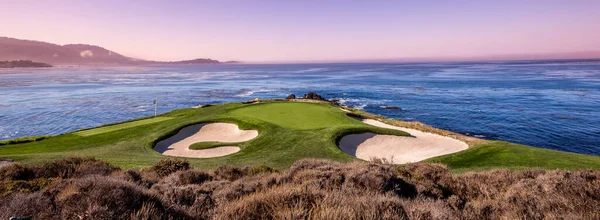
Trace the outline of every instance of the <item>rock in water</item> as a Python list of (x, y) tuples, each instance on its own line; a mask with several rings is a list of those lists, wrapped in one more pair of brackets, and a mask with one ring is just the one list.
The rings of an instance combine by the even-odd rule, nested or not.
[(309, 93), (304, 95), (303, 98), (304, 99), (309, 99), (316, 100), (327, 101), (327, 99), (326, 99), (314, 92), (309, 92)]
[(380, 107), (384, 109), (395, 110), (401, 110), (401, 108), (396, 106), (382, 106)]
[(287, 99), (296, 99), (296, 96), (294, 94), (290, 94), (290, 95), (285, 98)]

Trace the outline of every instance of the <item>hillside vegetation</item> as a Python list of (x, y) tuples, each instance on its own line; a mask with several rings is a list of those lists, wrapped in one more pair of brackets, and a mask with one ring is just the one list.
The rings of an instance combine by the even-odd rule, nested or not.
[(96, 65), (100, 64), (121, 65), (161, 64), (217, 64), (222, 63), (216, 60), (202, 58), (198, 59), (170, 62), (165, 62), (144, 60), (128, 57), (104, 48), (100, 46), (84, 44), (74, 44), (60, 45), (39, 41), (25, 40), (6, 37), (0, 37), (0, 60), (29, 60), (53, 64), (70, 65)]
[(451, 174), (443, 164), (417, 163), (402, 166), (361, 162), (341, 163), (324, 160), (306, 159), (293, 163), (289, 169), (278, 171), (266, 166), (252, 166), (242, 167), (222, 166), (212, 170), (190, 169), (188, 161), (174, 160), (165, 160), (148, 169), (134, 169), (122, 170), (105, 162), (87, 158), (70, 158), (34, 166), (16, 164), (0, 169), (0, 218), (7, 219), (12, 216), (30, 216), (34, 219), (308, 219), (527, 219), (599, 219), (600, 215), (597, 209), (600, 205), (600, 170), (584, 170), (572, 171), (528, 169), (517, 171), (504, 169), (460, 174)]
[(44, 63), (29, 61), (31, 60), (16, 60), (12, 61), (0, 61), (0, 68), (33, 68), (48, 67), (52, 67), (52, 65)]

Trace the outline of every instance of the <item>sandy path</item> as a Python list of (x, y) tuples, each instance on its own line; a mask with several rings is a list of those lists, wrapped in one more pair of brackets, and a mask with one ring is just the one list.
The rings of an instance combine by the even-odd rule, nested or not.
[(258, 136), (258, 132), (255, 130), (240, 130), (237, 125), (228, 123), (202, 123), (204, 124), (199, 124), (188, 126), (180, 130), (177, 134), (157, 143), (154, 149), (164, 155), (184, 157), (201, 158), (208, 158), (224, 156), (238, 152), (241, 148), (234, 146), (225, 146), (199, 150), (190, 150), (189, 146), (195, 143), (202, 142), (222, 142), (231, 143), (248, 141)]
[(389, 125), (372, 119), (363, 119), (364, 123), (379, 127), (404, 131), (411, 134), (411, 137), (388, 135), (379, 135), (371, 133), (354, 134), (345, 136), (340, 140), (340, 149), (348, 154), (364, 160), (370, 160), (375, 157), (388, 159), (396, 164), (400, 164), (420, 161), (426, 159), (442, 155), (453, 153), (467, 149), (468, 145), (464, 142), (448, 137), (436, 134), (428, 133), (417, 130)]

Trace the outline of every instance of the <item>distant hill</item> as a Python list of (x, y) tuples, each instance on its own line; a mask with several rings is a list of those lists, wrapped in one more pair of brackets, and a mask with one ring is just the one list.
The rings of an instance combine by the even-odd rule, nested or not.
[(23, 60), (30, 60), (36, 62), (40, 62), (52, 64), (88, 65), (103, 64), (135, 65), (138, 64), (216, 64), (221, 62), (210, 59), (199, 59), (171, 62), (166, 62), (152, 61), (137, 59), (125, 56), (113, 51), (95, 45), (77, 44), (60, 45), (38, 41), (16, 39), (5, 37), (0, 37), (0, 61)]
[(220, 63), (219, 61), (210, 59), (205, 59), (199, 58), (201, 59), (188, 60), (172, 62), (168, 62), (168, 63), (173, 64), (213, 64)]
[(0, 68), (22, 68), (37, 67), (35, 68), (44, 67), (52, 67), (52, 65), (45, 63), (35, 62), (28, 60), (17, 60), (13, 61), (0, 61)]
[(67, 45), (63, 46), (44, 42), (16, 39), (12, 38), (0, 37), (0, 60), (31, 60), (37, 62), (41, 62), (53, 64), (134, 64), (140, 61), (124, 56), (112, 51), (97, 46), (77, 44)]

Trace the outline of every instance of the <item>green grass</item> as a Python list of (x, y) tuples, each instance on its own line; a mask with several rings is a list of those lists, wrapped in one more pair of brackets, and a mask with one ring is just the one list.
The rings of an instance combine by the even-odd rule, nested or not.
[(1, 141), (0, 142), (0, 146), (3, 145), (16, 144), (32, 142), (39, 141), (43, 140), (51, 136), (31, 136), (29, 137), (22, 137), (9, 140)]
[(243, 143), (234, 143), (216, 142), (199, 142), (197, 143), (191, 144), (189, 148), (195, 150), (207, 149), (225, 146), (238, 146)]
[(238, 109), (231, 112), (232, 115), (247, 117), (251, 117), (286, 128), (303, 130), (324, 128), (349, 124), (359, 124), (359, 122), (348, 117), (342, 112), (339, 110), (326, 105), (314, 103), (289, 102), (287, 103), (268, 103), (254, 104), (247, 107)]
[[(338, 107), (322, 103), (307, 103), (276, 101), (268, 101), (260, 104), (250, 104), (232, 103), (196, 109), (190, 108), (177, 110), (166, 113), (157, 118), (143, 119), (49, 137), (38, 141), (0, 146), (0, 158), (10, 158), (19, 162), (36, 164), (72, 156), (88, 156), (107, 161), (114, 165), (124, 168), (139, 168), (152, 166), (159, 161), (170, 157), (164, 156), (153, 150), (154, 143), (172, 135), (185, 126), (206, 122), (228, 122), (235, 123), (243, 130), (254, 129), (259, 130), (259, 137), (242, 143), (232, 143), (241, 148), (241, 152), (223, 157), (202, 159), (186, 158), (193, 167), (211, 169), (221, 165), (247, 166), (264, 165), (283, 170), (297, 160), (303, 158), (324, 158), (345, 162), (357, 160), (341, 151), (336, 144), (345, 134), (368, 132), (397, 135), (408, 135), (401, 131), (379, 128), (364, 124), (347, 116)], [(444, 163), (455, 171), (482, 170), (496, 168), (519, 168), (534, 167), (554, 169), (600, 168), (600, 157), (554, 151), (495, 141), (482, 141), (483, 143), (461, 152), (428, 160)], [(222, 143), (204, 143), (193, 146), (198, 149), (218, 146)]]
[(490, 141), (489, 143), (474, 147), (458, 153), (433, 158), (428, 160), (430, 162), (444, 163), (455, 172), (460, 172), (482, 170), (487, 170), (495, 168), (523, 169), (524, 168), (537, 167), (549, 169), (567, 169), (572, 170), (582, 168), (600, 169), (600, 157), (596, 156), (579, 154), (547, 149), (537, 148), (501, 141)]
[[(110, 125), (88, 130), (99, 131), (95, 135), (79, 136), (80, 131), (54, 136), (41, 141), (19, 144), (13, 144), (0, 147), (0, 157), (7, 157), (23, 163), (41, 163), (70, 156), (88, 156), (107, 161), (117, 166), (125, 168), (138, 167), (136, 168), (148, 167), (170, 156), (164, 156), (153, 150), (154, 143), (172, 135), (182, 128), (189, 125), (206, 122), (229, 122), (237, 124), (242, 129), (259, 129), (259, 137), (238, 145), (242, 150), (238, 153), (222, 157), (204, 159), (186, 158), (194, 167), (211, 169), (221, 165), (265, 165), (277, 168), (286, 168), (295, 161), (302, 158), (325, 158), (341, 161), (351, 161), (356, 159), (344, 153), (337, 147), (336, 142), (338, 135), (353, 131), (358, 132), (391, 133), (398, 135), (408, 135), (403, 132), (375, 127), (363, 124), (346, 116), (343, 112), (336, 108), (327, 104), (275, 102), (270, 103), (246, 105), (238, 103), (232, 103), (197, 109), (191, 108), (176, 110), (159, 116), (170, 120), (147, 123), (147, 119), (138, 120), (115, 125)], [(262, 115), (257, 117), (238, 115), (239, 110), (246, 108), (254, 108), (262, 106), (271, 110), (278, 107), (289, 110), (288, 114), (326, 114), (336, 118), (330, 121), (336, 122), (330, 126), (310, 129), (305, 124), (301, 129), (265, 121)], [(310, 116), (304, 115), (299, 118), (310, 118)], [(122, 125), (116, 130), (112, 127)]]
[(172, 119), (172, 117), (155, 117), (153, 118), (152, 118), (140, 120), (129, 122), (123, 123), (107, 126), (100, 127), (98, 128), (90, 129), (74, 132), (74, 134), (81, 136), (88, 136), (100, 134), (125, 129), (139, 126), (168, 120)]

